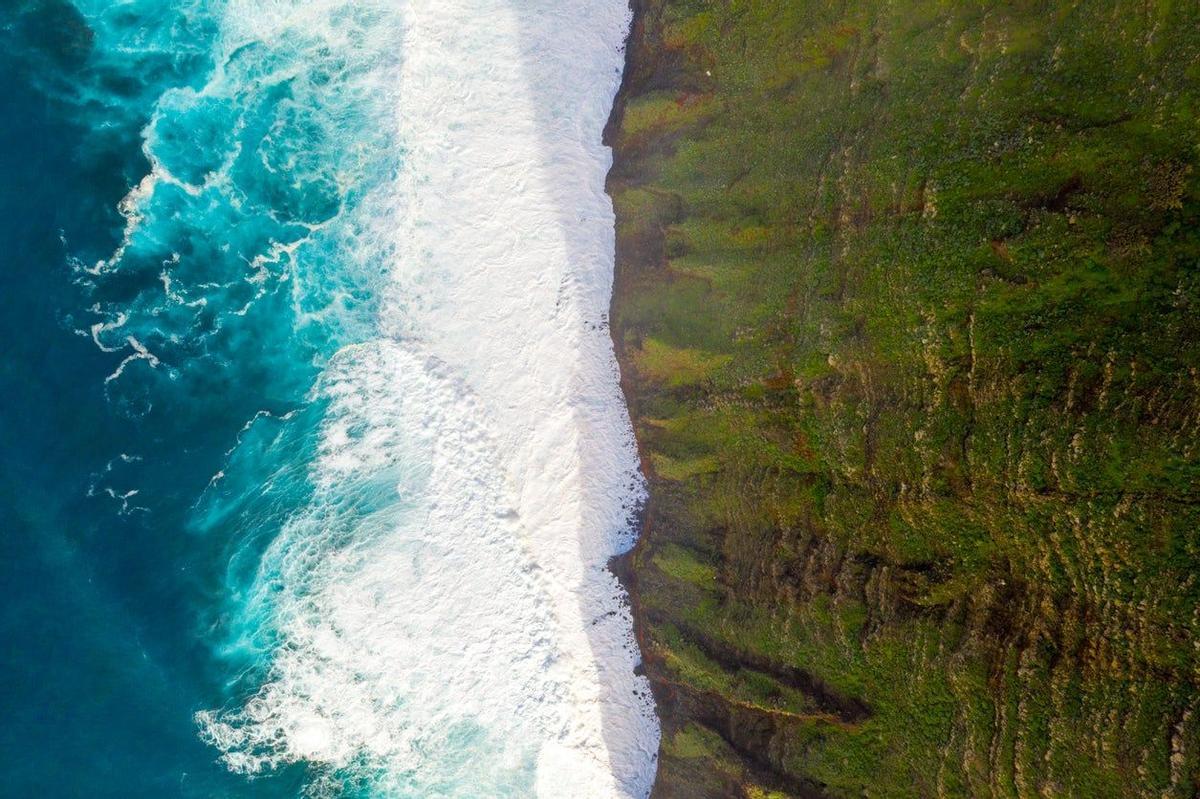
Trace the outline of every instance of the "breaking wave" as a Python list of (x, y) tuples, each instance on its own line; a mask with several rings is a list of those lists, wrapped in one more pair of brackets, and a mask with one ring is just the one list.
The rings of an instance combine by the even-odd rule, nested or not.
[(80, 331), (116, 359), (105, 387), (111, 402), (131, 419), (166, 415), (195, 437), (230, 434), (232, 447), (190, 512), (190, 534), (222, 542), (227, 567), (205, 617), (213, 657), (227, 675), (227, 694), (195, 714), (199, 732), (232, 771), (255, 776), (301, 765), (308, 795), (418, 797), (635, 797), (650, 791), (658, 733), (623, 597), (606, 561), (632, 543), (632, 515), (643, 494), (632, 436), (619, 392), (606, 315), (612, 280), (613, 217), (603, 183), (610, 159), (599, 137), (618, 79), (628, 12), (622, 2), (466, 0), (247, 0), (95, 2), (78, 3), (96, 38), (97, 76), (81, 98), (100, 118), (148, 108), (143, 138), (148, 172), (124, 201), (124, 240), (110, 257), (76, 267), (95, 304)]

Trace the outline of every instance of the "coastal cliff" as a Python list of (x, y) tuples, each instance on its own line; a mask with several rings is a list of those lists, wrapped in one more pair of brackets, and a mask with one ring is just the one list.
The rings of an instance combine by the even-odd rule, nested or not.
[(655, 797), (1195, 797), (1200, 791), (1200, 180), (1200, 5), (1159, 1), (987, 3), (636, 0), (623, 86), (606, 134), (616, 159), (608, 181), (617, 214), (617, 261), (611, 327), (650, 492), (640, 543), (621, 565), (635, 605), (639, 641), (664, 728)]

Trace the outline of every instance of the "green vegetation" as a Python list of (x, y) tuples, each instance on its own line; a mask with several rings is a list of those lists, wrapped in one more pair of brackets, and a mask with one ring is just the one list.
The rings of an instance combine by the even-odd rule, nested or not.
[(630, 563), (643, 649), (665, 725), (657, 797), (1195, 797), (1200, 790), (1200, 169), (1200, 5), (1162, 0), (1072, 2), (645, 0), (631, 41), (626, 83), (611, 132), (619, 262), (612, 325), (652, 493), (645, 534)]

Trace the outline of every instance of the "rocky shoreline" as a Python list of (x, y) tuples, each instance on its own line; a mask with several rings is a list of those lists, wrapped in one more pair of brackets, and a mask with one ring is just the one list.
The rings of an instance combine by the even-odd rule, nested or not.
[[(647, 636), (647, 613), (641, 601), (638, 564), (648, 558), (654, 546), (653, 523), (657, 480), (653, 464), (637, 436), (641, 470), (652, 488), (634, 523), (641, 531), (634, 549), (610, 561), (610, 568), (626, 590), (633, 613), (635, 635), (643, 658), (642, 669), (650, 683), (665, 738), (678, 734), (696, 720), (719, 732), (740, 759), (741, 774), (726, 775), (714, 782), (706, 775), (672, 769), (669, 756), (660, 748), (660, 766), (651, 797), (687, 799), (703, 796), (768, 796), (754, 791), (765, 785), (801, 799), (824, 799), (825, 794), (812, 782), (776, 771), (758, 750), (768, 746), (773, 724), (769, 713), (764, 715), (753, 707), (734, 707), (717, 693), (696, 691), (691, 686), (672, 680), (665, 662)], [(626, 47), (623, 76), (604, 135), (604, 143), (613, 149), (614, 165), (606, 187), (610, 195), (622, 187), (622, 172), (627, 164), (635, 169), (637, 156), (621, 146), (619, 134), (628, 97), (654, 89), (661, 45), (647, 31), (647, 13), (661, 12), (664, 4), (653, 0), (630, 0), (632, 19)], [(614, 312), (628, 289), (624, 278), (632, 271), (658, 268), (661, 253), (649, 248), (630, 247), (618, 238), (613, 299)], [(623, 339), (613, 327), (613, 342), (621, 372), (621, 389), (633, 416), (640, 397), (634, 370)], [(860, 702), (831, 697), (831, 702), (848, 706), (840, 709), (853, 721), (860, 720), (868, 711)]]

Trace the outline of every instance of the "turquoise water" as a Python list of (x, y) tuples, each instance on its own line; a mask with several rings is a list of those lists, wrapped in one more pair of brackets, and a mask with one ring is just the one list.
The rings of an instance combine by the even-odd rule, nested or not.
[(633, 440), (619, 396), (606, 319), (612, 269), (612, 208), (601, 190), (608, 157), (598, 138), (618, 78), (624, 3), (383, 0), (12, 0), (0, 6), (0, 243), (3, 249), (0, 379), (0, 577), (4, 590), (0, 668), (0, 796), (369, 797), (645, 796), (658, 737), (623, 598), (604, 562), (631, 541), (630, 517), (640, 491)]
[[(221, 2), (23, 2), (2, 9), (4, 108), (0, 114), (5, 264), (0, 288), (6, 296), (0, 450), (5, 590), (3, 795), (17, 796), (290, 796), (315, 780), (311, 764), (283, 764), (251, 781), (230, 772), (198, 734), (194, 714), (203, 708), (235, 707), (260, 684), (275, 640), (269, 598), (248, 602), (245, 596), (270, 577), (259, 574), (261, 552), (312, 491), (306, 471), (323, 402), (310, 394), (323, 366), (338, 348), (370, 335), (382, 251), (363, 253), (360, 238), (372, 193), (395, 172), (404, 153), (377, 118), (391, 111), (360, 76), (385, 74), (397, 51), (383, 40), (335, 50), (322, 30), (265, 40), (239, 25), (233, 8)], [(386, 22), (348, 5), (339, 24), (347, 38), (387, 29)]]

